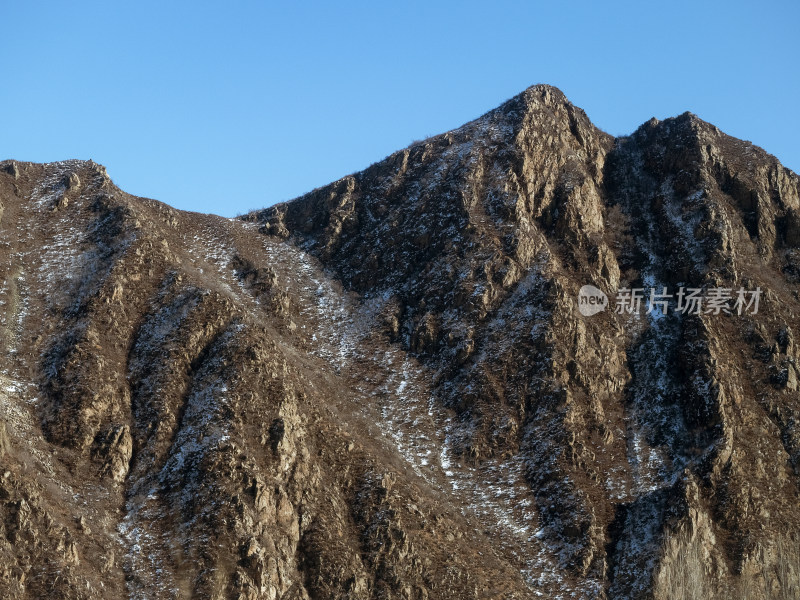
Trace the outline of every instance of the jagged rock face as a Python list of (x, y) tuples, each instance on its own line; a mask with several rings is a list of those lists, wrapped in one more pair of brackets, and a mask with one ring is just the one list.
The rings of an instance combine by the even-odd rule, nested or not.
[[(628, 138), (605, 135), (553, 88), (536, 86), (461, 129), (414, 144), (365, 170), (293, 201), (235, 220), (182, 212), (120, 191), (96, 163), (0, 163), (2, 380), (0, 391), (0, 596), (11, 598), (559, 598), (797, 597), (800, 559), (800, 393), (797, 343), (800, 266), (800, 181), (771, 156), (689, 115), (647, 123)], [(592, 283), (610, 296), (622, 287), (762, 288), (759, 314), (616, 314), (610, 310), (586, 318), (575, 309), (578, 289)]]

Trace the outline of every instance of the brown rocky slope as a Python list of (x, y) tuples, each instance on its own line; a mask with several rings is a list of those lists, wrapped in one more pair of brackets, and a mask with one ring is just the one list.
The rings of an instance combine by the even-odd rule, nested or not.
[[(0, 295), (0, 596), (10, 598), (405, 598), (792, 598), (800, 596), (800, 414), (798, 322), (800, 267), (800, 180), (773, 157), (688, 114), (661, 122), (652, 119), (629, 137), (614, 138), (600, 131), (555, 88), (536, 85), (471, 124), (413, 145), (362, 171), (295, 200), (235, 220), (184, 212), (121, 192), (94, 162), (0, 163), (3, 286)], [(575, 309), (578, 289), (593, 283), (612, 297), (622, 287), (762, 288), (759, 314), (600, 314), (585, 318)]]

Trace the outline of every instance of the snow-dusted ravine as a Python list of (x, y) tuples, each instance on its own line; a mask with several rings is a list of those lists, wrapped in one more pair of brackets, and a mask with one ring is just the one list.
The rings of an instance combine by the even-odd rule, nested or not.
[[(279, 274), (295, 292), (303, 322), (314, 324), (312, 352), (330, 363), (337, 372), (349, 379), (362, 415), (372, 415), (386, 439), (408, 463), (415, 473), (436, 489), (444, 491), (460, 506), (466, 506), (470, 514), (485, 530), (494, 532), (490, 541), (505, 556), (514, 557), (534, 595), (552, 598), (594, 598), (597, 593), (596, 583), (587, 580), (577, 588), (562, 577), (558, 562), (544, 544), (530, 488), (525, 479), (525, 466), (522, 456), (505, 459), (486, 459), (477, 467), (461, 463), (453, 451), (451, 441), (456, 432), (453, 415), (435, 400), (431, 388), (434, 374), (398, 346), (375, 342), (376, 321), (383, 305), (390, 297), (389, 293), (361, 301), (343, 292), (306, 252), (288, 243), (266, 240), (263, 247), (272, 265), (293, 265), (294, 271)], [(363, 377), (364, 372), (375, 373), (369, 379)]]

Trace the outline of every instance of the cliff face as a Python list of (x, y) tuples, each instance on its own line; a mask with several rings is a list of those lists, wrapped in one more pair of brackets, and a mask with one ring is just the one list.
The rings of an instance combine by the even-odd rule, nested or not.
[[(690, 114), (645, 124), (629, 137), (616, 139), (600, 131), (556, 89), (538, 85), (462, 128), (415, 144), (362, 171), (290, 202), (234, 220), (179, 211), (120, 191), (95, 163), (0, 164), (3, 369), (0, 390), (0, 594), (9, 598), (563, 598), (795, 597), (800, 591), (800, 393), (797, 343), (800, 269), (800, 180), (761, 149), (727, 136)], [(666, 313), (613, 311), (621, 288), (676, 292), (679, 288), (762, 290), (758, 311), (680, 313), (672, 303)], [(590, 283), (612, 298), (608, 310), (587, 317), (577, 310), (578, 290)]]

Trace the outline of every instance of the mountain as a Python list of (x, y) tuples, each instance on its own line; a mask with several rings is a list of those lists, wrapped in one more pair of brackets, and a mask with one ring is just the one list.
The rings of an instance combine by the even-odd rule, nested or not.
[[(728, 136), (691, 114), (647, 122), (629, 137), (614, 138), (596, 127), (554, 87), (535, 86), (458, 130), (415, 143), (364, 170), (294, 200), (234, 219), (184, 212), (118, 190), (100, 164), (1, 162), (0, 420), (0, 594), (4, 598), (461, 599), (594, 598), (794, 598), (800, 595), (800, 355), (794, 332), (800, 330), (800, 179), (762, 149)], [(589, 284), (607, 309), (585, 316), (578, 299)], [(673, 296), (660, 311), (648, 303), (651, 292)], [(687, 297), (700, 294), (701, 310), (684, 310)]]

